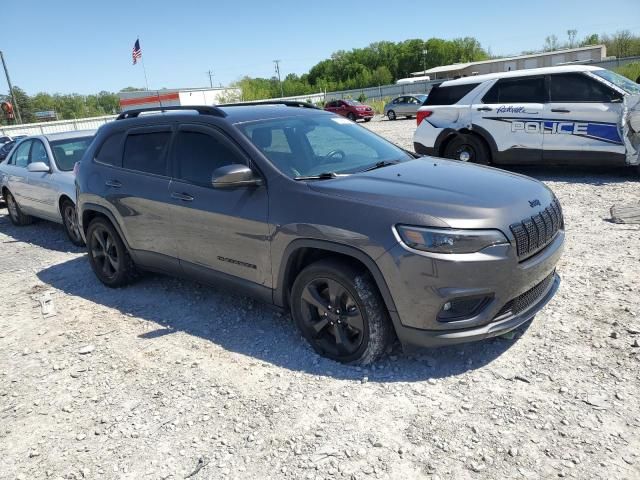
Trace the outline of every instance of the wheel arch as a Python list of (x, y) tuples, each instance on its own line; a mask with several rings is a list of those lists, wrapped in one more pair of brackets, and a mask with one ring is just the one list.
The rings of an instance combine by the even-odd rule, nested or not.
[(298, 239), (290, 243), (285, 249), (279, 271), (278, 281), (274, 293), (274, 302), (277, 306), (288, 308), (290, 291), (297, 275), (308, 265), (320, 259), (330, 257), (339, 257), (359, 267), (366, 269), (371, 275), (379, 291), (388, 310), (395, 312), (396, 308), (385, 280), (375, 261), (365, 253), (354, 247), (328, 241), (309, 239)]
[(62, 208), (63, 203), (68, 200), (69, 202), (70, 200), (75, 207), (76, 204), (72, 198), (67, 194), (63, 193), (59, 195), (58, 202), (57, 201), (58, 209), (59, 212), (62, 218), (63, 215)]
[(100, 217), (105, 218), (114, 227), (131, 256), (132, 252), (128, 242), (128, 241), (114, 215), (106, 208), (102, 206), (94, 204), (84, 204), (82, 210), (82, 212), (79, 219), (81, 223), (82, 235), (86, 238), (87, 231), (89, 223), (94, 219)]
[(480, 140), (485, 145), (490, 156), (489, 163), (492, 163), (497, 153), (497, 146), (491, 135), (483, 128), (472, 124), (471, 128), (467, 128), (465, 127), (457, 130), (453, 129), (445, 129), (438, 137), (436, 141), (436, 150), (439, 156), (443, 157), (447, 145), (457, 136), (461, 134), (470, 135)]

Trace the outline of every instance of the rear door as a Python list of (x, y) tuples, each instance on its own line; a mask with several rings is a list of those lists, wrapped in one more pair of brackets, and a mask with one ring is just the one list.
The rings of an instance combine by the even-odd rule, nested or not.
[(134, 250), (139, 262), (146, 266), (162, 270), (171, 270), (178, 267), (177, 251), (170, 212), (168, 205), (170, 201), (169, 187), (170, 181), (168, 165), (168, 153), (172, 137), (173, 126), (169, 124), (163, 124), (129, 129), (124, 140), (121, 168), (107, 168), (103, 177), (105, 182), (106, 196), (117, 210), (130, 247)]
[(542, 162), (543, 134), (543, 118), (544, 103), (546, 99), (544, 76), (526, 76), (522, 77), (500, 79), (480, 98), (475, 98), (472, 107), (472, 117), (474, 126), (478, 126), (485, 130), (493, 139), (497, 147), (497, 153), (493, 159), (495, 163), (510, 163), (517, 164), (538, 163)]
[(623, 109), (622, 95), (604, 84), (580, 72), (548, 75), (549, 101), (545, 106), (544, 151), (544, 161), (551, 163), (580, 164), (624, 164), (626, 160), (624, 143), (621, 134), (620, 121)]
[(173, 149), (172, 160), (173, 179), (171, 186), (173, 228), (177, 236), (177, 243), (181, 266), (184, 272), (207, 281), (214, 279), (218, 272), (229, 275), (261, 285), (270, 284), (271, 272), (269, 251), (268, 198), (266, 186), (225, 188), (212, 188), (212, 174), (217, 168), (232, 164), (252, 165), (238, 146), (219, 129), (209, 126), (194, 124), (184, 124), (179, 127)]
[(33, 201), (29, 193), (27, 173), (27, 166), (29, 162), (29, 154), (33, 140), (25, 140), (16, 147), (13, 152), (6, 168), (6, 185), (20, 207), (30, 212), (33, 212)]

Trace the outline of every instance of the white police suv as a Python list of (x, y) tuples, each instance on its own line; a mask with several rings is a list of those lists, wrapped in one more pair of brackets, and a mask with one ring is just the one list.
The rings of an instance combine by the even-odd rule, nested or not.
[(414, 135), (414, 148), (417, 153), (480, 163), (509, 164), (562, 164), (639, 166), (640, 159), (640, 86), (624, 77), (606, 69), (589, 66), (559, 66), (474, 76), (443, 82), (432, 89), (426, 101), (417, 114), (418, 127)]

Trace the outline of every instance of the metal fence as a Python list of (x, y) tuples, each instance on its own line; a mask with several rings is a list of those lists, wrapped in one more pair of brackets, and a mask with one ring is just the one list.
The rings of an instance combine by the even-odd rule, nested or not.
[(107, 116), (47, 122), (24, 124), (12, 126), (0, 126), (0, 133), (4, 135), (14, 136), (19, 135), (38, 135), (88, 129), (96, 129), (106, 123), (115, 119), (117, 115), (107, 115)]

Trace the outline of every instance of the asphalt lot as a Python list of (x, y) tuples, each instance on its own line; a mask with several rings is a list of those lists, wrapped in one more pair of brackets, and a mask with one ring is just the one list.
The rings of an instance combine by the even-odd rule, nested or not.
[[(61, 226), (42, 221), (26, 227), (13, 227), (3, 207), (0, 218), (0, 479), (182, 479), (282, 479), (446, 479), (517, 478), (640, 479), (640, 225), (621, 225), (608, 222), (610, 206), (640, 202), (640, 179), (621, 171), (531, 168), (518, 170), (542, 180), (554, 190), (564, 207), (568, 243), (558, 271), (564, 280), (556, 297), (533, 321), (508, 338), (408, 354), (396, 351), (371, 368), (344, 366), (316, 356), (296, 332), (288, 318), (244, 296), (172, 278), (148, 274), (131, 287), (113, 291), (101, 285), (92, 273), (84, 252), (68, 243)], [(416, 120), (386, 121), (375, 120), (365, 126), (408, 149)]]

